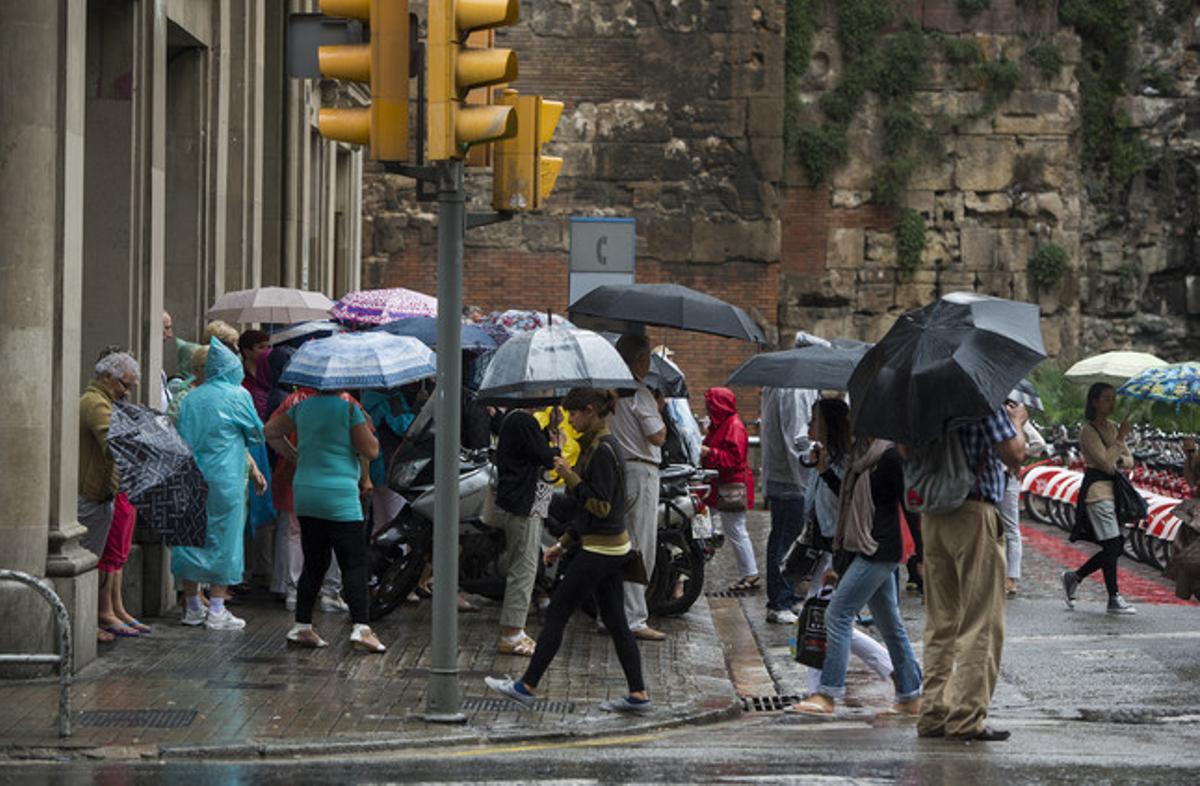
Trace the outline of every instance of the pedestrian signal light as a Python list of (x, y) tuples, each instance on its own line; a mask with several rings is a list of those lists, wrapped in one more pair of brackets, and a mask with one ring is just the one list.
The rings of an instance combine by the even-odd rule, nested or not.
[(565, 106), (561, 102), (546, 100), (540, 96), (519, 96), (515, 90), (504, 90), (497, 100), (500, 105), (513, 107), (517, 118), (517, 134), (513, 137), (494, 143), (493, 176), (493, 208), (499, 211), (516, 212), (539, 209), (552, 191), (563, 162), (561, 158), (543, 155), (541, 147), (550, 141)]
[(408, 0), (320, 0), (320, 10), (326, 15), (360, 20), (369, 23), (370, 44), (322, 46), (317, 50), (320, 73), (327, 78), (361, 82), (369, 85), (372, 100), (368, 107), (344, 108), (320, 108), (318, 126), (321, 135), (329, 139), (369, 146), (371, 159), (385, 161), (405, 161), (408, 157), (408, 102), (410, 53)]
[(495, 48), (489, 39), (479, 46), (468, 45), (467, 37), (472, 31), (487, 30), (516, 24), (519, 14), (519, 0), (430, 0), (428, 15), (428, 119), (427, 140), (429, 160), (435, 161), (462, 158), (470, 147), (510, 137), (516, 132), (516, 116), (511, 106), (469, 103), (466, 99), (472, 89), (510, 82), (517, 77), (517, 58), (512, 50)]

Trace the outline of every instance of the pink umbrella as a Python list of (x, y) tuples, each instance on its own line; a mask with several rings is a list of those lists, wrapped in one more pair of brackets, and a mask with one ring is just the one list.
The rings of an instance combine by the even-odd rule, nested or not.
[(367, 325), (381, 325), (395, 320), (413, 316), (437, 316), (437, 299), (428, 295), (403, 288), (352, 291), (342, 297), (330, 310), (330, 314), (338, 321), (356, 326)]

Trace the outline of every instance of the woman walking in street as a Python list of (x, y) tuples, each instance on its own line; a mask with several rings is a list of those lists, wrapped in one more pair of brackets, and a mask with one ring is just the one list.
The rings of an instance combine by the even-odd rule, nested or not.
[(832, 715), (837, 701), (843, 697), (855, 614), (865, 605), (869, 607), (892, 662), (896, 702), (890, 712), (914, 717), (919, 714), (922, 676), (899, 612), (896, 573), (902, 558), (900, 511), (904, 493), (902, 461), (894, 445), (884, 441), (859, 437), (854, 443), (843, 480), (829, 469), (820, 476), (839, 496), (838, 526), (834, 541), (834, 569), (827, 572), (821, 583), (838, 585), (825, 614), (827, 642), (820, 683), (813, 695), (795, 707), (798, 712), (817, 715)]
[[(322, 391), (273, 416), (266, 428), (266, 435), (276, 449), (297, 467), (292, 482), (294, 511), (300, 522), (303, 567), (298, 584), (294, 624), (285, 637), (296, 645), (315, 648), (328, 646), (312, 626), (313, 611), (334, 552), (342, 571), (343, 593), (350, 608), (353, 627), (350, 638), (353, 648), (371, 653), (383, 653), (386, 649), (369, 626), (367, 537), (359, 488), (370, 480), (363, 475), (364, 464), (378, 455), (379, 444), (361, 407), (338, 391)], [(296, 447), (284, 438), (296, 433)]]
[[(179, 433), (192, 449), (198, 466), (208, 484), (206, 541), (204, 547), (175, 547), (172, 552), (172, 573), (182, 582), (185, 596), (184, 624), (218, 630), (236, 630), (245, 627), (245, 621), (234, 616), (225, 606), (229, 586), (242, 582), (244, 561), (243, 535), (246, 513), (246, 482), (248, 471), (258, 493), (266, 492), (266, 480), (249, 457), (248, 447), (263, 441), (262, 426), (249, 393), (241, 387), (242, 367), (236, 355), (214, 336), (210, 341), (205, 367), (205, 381), (188, 394), (180, 406)], [(210, 606), (206, 609), (200, 595), (201, 583), (211, 585)]]
[(485, 677), (487, 686), (527, 707), (534, 703), (539, 682), (559, 649), (568, 619), (587, 598), (594, 596), (601, 619), (612, 639), (628, 685), (628, 696), (600, 703), (604, 711), (643, 714), (651, 710), (651, 702), (645, 690), (637, 641), (628, 626), (624, 608), (623, 579), (626, 565), (634, 559), (625, 522), (625, 495), (620, 448), (605, 426), (605, 418), (614, 411), (617, 396), (611, 391), (595, 389), (575, 389), (562, 402), (572, 426), (580, 435), (581, 454), (575, 469), (560, 457), (555, 460), (555, 470), (564, 479), (577, 511), (564, 536), (545, 553), (546, 564), (553, 564), (567, 547), (579, 546), (546, 611), (545, 622), (529, 665), (520, 680)]
[(748, 438), (746, 429), (737, 411), (735, 394), (727, 388), (715, 387), (705, 391), (705, 403), (711, 422), (701, 448), (702, 467), (718, 471), (717, 483), (713, 485), (707, 504), (718, 511), (725, 534), (734, 551), (741, 579), (730, 588), (735, 591), (752, 591), (758, 588), (760, 580), (752, 544), (746, 526), (747, 510), (753, 507), (753, 476), (747, 462)]
[(1130, 432), (1130, 424), (1128, 416), (1118, 426), (1109, 419), (1115, 407), (1115, 389), (1110, 385), (1098, 382), (1089, 388), (1085, 408), (1085, 424), (1080, 433), (1080, 445), (1086, 470), (1079, 492), (1080, 508), (1076, 516), (1087, 516), (1101, 549), (1076, 570), (1063, 572), (1062, 581), (1067, 607), (1074, 610), (1077, 589), (1082, 580), (1097, 570), (1102, 570), (1108, 595), (1107, 612), (1113, 614), (1133, 614), (1137, 610), (1125, 601), (1119, 593), (1116, 563), (1123, 550), (1123, 541), (1116, 513), (1114, 497), (1114, 476), (1120, 469), (1133, 466), (1132, 456), (1125, 442)]

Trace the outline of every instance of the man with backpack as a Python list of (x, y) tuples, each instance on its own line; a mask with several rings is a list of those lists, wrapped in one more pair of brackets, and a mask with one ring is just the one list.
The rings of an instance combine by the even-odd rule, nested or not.
[(950, 737), (963, 740), (996, 741), (1007, 740), (1011, 733), (986, 725), (988, 708), (996, 684), (1004, 639), (1006, 558), (1004, 534), (999, 508), (1003, 501), (1008, 480), (1006, 467), (1019, 472), (1026, 451), (1021, 429), (1028, 418), (1023, 406), (1010, 403), (987, 417), (962, 425), (931, 445), (910, 450), (905, 473), (906, 499), (910, 507), (923, 513), (926, 620), (924, 643), (924, 702), (918, 726), (919, 737)]

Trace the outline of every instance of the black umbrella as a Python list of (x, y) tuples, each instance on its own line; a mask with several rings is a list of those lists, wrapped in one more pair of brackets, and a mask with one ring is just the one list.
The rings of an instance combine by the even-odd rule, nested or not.
[(145, 407), (118, 401), (113, 408), (107, 437), (108, 445), (121, 477), (121, 487), (137, 511), (140, 520), (169, 546), (201, 546), (205, 544), (207, 522), (206, 511), (208, 488), (189, 448), (164, 415)]
[(677, 284), (630, 284), (601, 286), (589, 292), (569, 307), (569, 318), (577, 325), (598, 330), (613, 330), (624, 333), (637, 332), (647, 325), (661, 326), (734, 338), (766, 344), (765, 336), (746, 311), (722, 300)]
[(848, 383), (855, 427), (858, 433), (916, 446), (938, 438), (956, 424), (989, 415), (1001, 405), (1021, 378), (1046, 357), (1039, 322), (1039, 309), (1036, 305), (966, 293), (952, 293), (929, 305), (902, 315), (880, 342), (866, 353)]
[(827, 346), (812, 344), (796, 349), (759, 354), (744, 362), (726, 381), (726, 386), (765, 386), (781, 388), (796, 388), (845, 390), (855, 367), (872, 345), (851, 339), (836, 339)]

